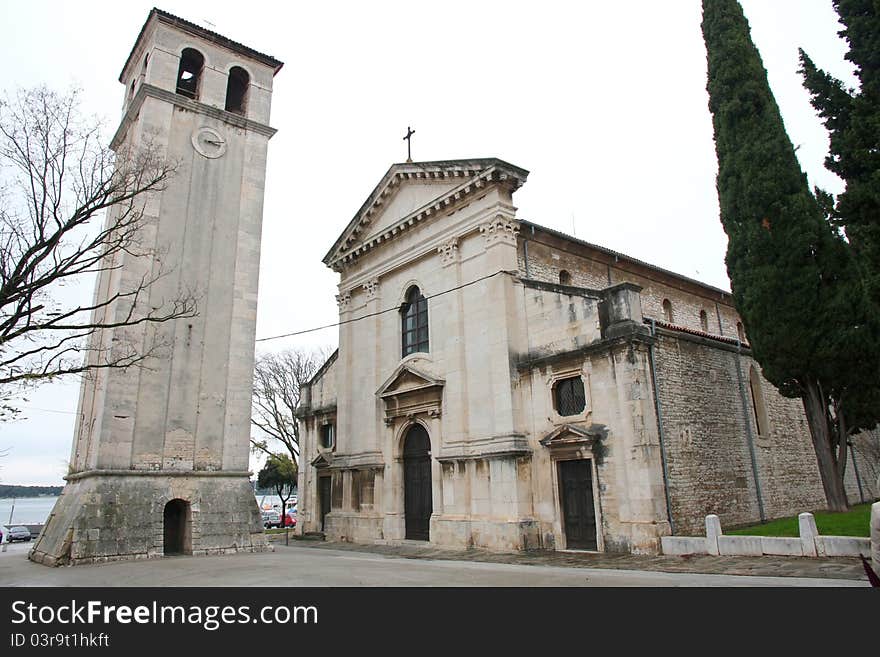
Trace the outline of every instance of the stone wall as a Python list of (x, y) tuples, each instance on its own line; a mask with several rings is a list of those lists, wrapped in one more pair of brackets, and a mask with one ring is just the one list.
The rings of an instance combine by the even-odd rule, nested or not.
[[(677, 533), (701, 524), (706, 514), (719, 513), (726, 525), (741, 525), (760, 520), (746, 426), (748, 421), (754, 437), (755, 453), (766, 518), (773, 518), (824, 507), (825, 502), (801, 401), (783, 398), (769, 382), (760, 377), (760, 391), (770, 426), (759, 436), (749, 388), (749, 367), (761, 368), (748, 355), (740, 358), (745, 411), (737, 375), (735, 345), (729, 343), (737, 338), (739, 318), (730, 294), (613, 252), (526, 222), (519, 235), (518, 264), (520, 276), (558, 286), (562, 270), (568, 274), (572, 286), (599, 289), (624, 281), (639, 284), (643, 317), (666, 322), (662, 302), (668, 298), (672, 307), (672, 324), (691, 333), (664, 331), (658, 345), (657, 366), (668, 455), (673, 518)], [(863, 497), (871, 501), (878, 497), (876, 468), (855, 444)], [(846, 487), (851, 504), (861, 500), (852, 460), (847, 465)], [(535, 348), (533, 336), (542, 335), (530, 325), (530, 349)], [(703, 327), (699, 311), (705, 311), (708, 326)], [(556, 332), (563, 330), (566, 322), (558, 318)], [(711, 338), (716, 336), (728, 339), (728, 344)], [(549, 318), (534, 316), (532, 321)]]
[(321, 445), (321, 426), (327, 422), (336, 426), (337, 390), (337, 365), (338, 352), (334, 352), (321, 367), (308, 386), (303, 388), (301, 403), (302, 408), (309, 408), (308, 413), (298, 418), (301, 428), (300, 453), (297, 488), (298, 492), (298, 521), (295, 532), (301, 535), (307, 532), (321, 531), (319, 511), (317, 472), (311, 464), (322, 452), (331, 458), (335, 447), (326, 448)]
[[(782, 397), (771, 384), (761, 378), (760, 392), (768, 409), (769, 435), (758, 435), (749, 387), (749, 367), (759, 367), (748, 355), (738, 355), (735, 348), (698, 337), (659, 331), (655, 362), (660, 399), (673, 519), (676, 534), (689, 534), (701, 528), (706, 515), (717, 514), (725, 526), (737, 526), (761, 521), (748, 438), (747, 421), (753, 437), (755, 457), (766, 519), (771, 519), (823, 508), (825, 500), (801, 401)], [(849, 466), (846, 480), (848, 495), (853, 503), (859, 499), (853, 468)], [(742, 395), (737, 370), (738, 361), (742, 379)]]
[(597, 306), (599, 296), (580, 290), (557, 285), (539, 286), (524, 280), (522, 291), (522, 298), (525, 320), (528, 326), (527, 337), (527, 346), (530, 357), (555, 353), (577, 349), (600, 339), (600, 331)]
[(189, 531), (184, 540), (188, 547), (185, 553), (201, 555), (264, 551), (268, 549), (260, 514), (247, 476), (203, 476), (133, 475), (94, 476), (68, 481), (30, 555), (31, 560), (52, 566), (159, 557), (164, 555), (164, 535), (163, 512), (168, 501), (179, 499), (189, 503)]
[[(571, 276), (571, 285), (595, 289), (601, 289), (623, 282), (635, 283), (642, 287), (642, 312), (645, 317), (664, 321), (663, 300), (668, 299), (672, 306), (673, 324), (691, 330), (732, 338), (737, 337), (737, 324), (740, 320), (730, 294), (675, 274), (566, 236), (526, 223), (520, 232), (518, 248), (518, 268), (521, 276), (550, 283), (559, 283), (560, 272), (565, 271)], [(700, 320), (700, 310), (706, 311), (707, 325), (705, 332)]]

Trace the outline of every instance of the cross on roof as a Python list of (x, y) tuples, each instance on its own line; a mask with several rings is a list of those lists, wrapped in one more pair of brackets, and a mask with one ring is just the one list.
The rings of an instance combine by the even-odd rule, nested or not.
[(411, 163), (412, 162), (411, 155), (411, 136), (416, 132), (408, 126), (406, 136), (402, 139), (407, 141), (407, 145), (408, 155), (406, 162)]

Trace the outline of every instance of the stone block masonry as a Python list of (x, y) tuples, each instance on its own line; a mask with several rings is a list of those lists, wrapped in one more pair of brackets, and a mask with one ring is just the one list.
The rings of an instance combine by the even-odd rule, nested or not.
[[(100, 273), (95, 296), (109, 305), (98, 310), (125, 323), (127, 317), (141, 318), (146, 303), (157, 309), (187, 289), (195, 298), (195, 313), (159, 324), (143, 323), (101, 330), (95, 337), (105, 348), (124, 343), (139, 351), (154, 343), (163, 345), (143, 367), (103, 370), (83, 381), (68, 482), (29, 557), (47, 566), (157, 557), (166, 554), (216, 554), (263, 551), (267, 545), (248, 473), (250, 419), (263, 194), (268, 143), (275, 130), (267, 125), (272, 82), (282, 63), (172, 15), (152, 9), (119, 78), (127, 89), (124, 115), (111, 147), (158, 148), (158, 155), (178, 165), (167, 185), (145, 196), (145, 216), (138, 235), (147, 253), (128, 252)], [(225, 109), (232, 70), (237, 68), (250, 78), (240, 106)], [(130, 307), (129, 286), (153, 275), (148, 298)]]
[(156, 558), (164, 555), (163, 510), (168, 502), (176, 499), (189, 500), (189, 516), (186, 520), (191, 527), (191, 542), (186, 552), (195, 555), (222, 554), (237, 552), (260, 552), (269, 549), (251, 487), (246, 477), (234, 473), (200, 476), (171, 476), (159, 474), (142, 474), (118, 473), (93, 475), (69, 481), (62, 493), (31, 553), (31, 560), (51, 566), (96, 563), (126, 559)]
[(871, 556), (873, 569), (880, 576), (880, 502), (875, 502), (871, 508), (871, 527), (870, 531), (871, 541)]
[[(736, 348), (710, 339), (659, 329), (655, 362), (666, 449), (671, 509), (677, 535), (701, 529), (705, 515), (718, 514), (725, 525), (742, 525), (762, 521), (755, 477), (756, 470), (765, 519), (789, 516), (803, 509), (824, 508), (825, 501), (814, 453), (800, 400), (783, 398), (770, 383), (761, 378), (755, 393), (761, 395), (765, 403), (769, 428), (759, 433), (749, 380), (750, 368), (760, 369), (747, 350), (738, 353)], [(858, 489), (854, 469), (847, 468), (847, 490), (851, 500), (858, 500)]]

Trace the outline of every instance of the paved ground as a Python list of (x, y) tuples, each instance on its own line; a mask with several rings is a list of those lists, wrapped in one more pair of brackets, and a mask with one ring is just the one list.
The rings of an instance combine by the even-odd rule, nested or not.
[[(866, 581), (864, 569), (859, 558), (818, 558), (780, 557), (725, 557), (702, 555), (682, 556), (644, 556), (573, 551), (559, 552), (496, 553), (475, 549), (463, 551), (436, 547), (415, 541), (407, 541), (399, 545), (361, 545), (300, 540), (298, 544), (312, 548), (364, 552), (407, 558), (463, 561), (608, 569), (652, 571), (670, 573), (713, 574), (773, 577), (824, 578)], [(283, 536), (271, 537), (282, 542)]]
[(292, 541), (289, 547), (277, 542), (273, 553), (211, 557), (172, 557), (155, 560), (50, 568), (29, 562), (26, 557), (30, 544), (16, 544), (0, 555), (0, 586), (467, 586), (695, 586), (867, 586), (857, 559), (721, 558), (641, 557), (576, 553), (527, 554), (499, 555), (475, 550), (461, 552), (414, 545), (390, 546), (356, 546), (309, 541)]

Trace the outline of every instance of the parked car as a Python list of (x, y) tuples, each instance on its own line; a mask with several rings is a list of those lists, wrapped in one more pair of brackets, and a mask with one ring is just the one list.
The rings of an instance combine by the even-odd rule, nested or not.
[(292, 509), (289, 509), (286, 511), (284, 527), (295, 527), (297, 522), (296, 517), (296, 508)]
[(280, 512), (273, 510), (266, 510), (262, 512), (262, 516), (264, 527), (265, 528), (281, 527), (281, 517)]
[(31, 534), (30, 530), (25, 527), (21, 526), (15, 526), (10, 528), (9, 533), (9, 542), (20, 541), (31, 541)]

